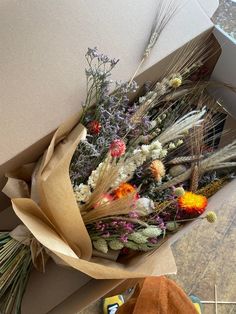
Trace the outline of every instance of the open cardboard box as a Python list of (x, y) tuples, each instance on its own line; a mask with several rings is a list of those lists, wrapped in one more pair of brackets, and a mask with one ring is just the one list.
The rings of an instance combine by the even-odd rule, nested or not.
[[(0, 67), (4, 76), (0, 85), (0, 114), (1, 123), (0, 146), (0, 177), (6, 172), (38, 158), (49, 142), (53, 132), (58, 125), (78, 110), (85, 94), (84, 55), (87, 47), (98, 45), (100, 50), (112, 56), (122, 59), (114, 74), (115, 78), (124, 80), (129, 78), (136, 68), (156, 14), (157, 0), (137, 0), (134, 7), (132, 0), (121, 3), (114, 0), (109, 2), (102, 0), (97, 3), (91, 0), (85, 1), (59, 1), (53, 0), (48, 2), (42, 1), (33, 1), (23, 5), (17, 1), (1, 2), (0, 7), (0, 40), (2, 44), (0, 59)], [(35, 314), (56, 313), (76, 313), (123, 282), (123, 280), (95, 280), (77, 271), (59, 267), (50, 262), (44, 275), (33, 271), (24, 299), (22, 314)], [(183, 1), (179, 10), (163, 32), (158, 43), (137, 79), (140, 84), (149, 79), (158, 78), (177, 50), (192, 39), (212, 30), (213, 25), (210, 19), (218, 4), (216, 0), (206, 1), (191, 0)], [(229, 45), (228, 39), (221, 34), (219, 30), (215, 30), (215, 34), (222, 46), (223, 53), (213, 74), (217, 79), (225, 81), (220, 65), (229, 65), (229, 71), (233, 73), (232, 64), (229, 59), (236, 51), (236, 45)], [(176, 268), (171, 251), (167, 248), (158, 257), (158, 262), (162, 261), (164, 273), (174, 273)], [(19, 222), (9, 208), (1, 212), (1, 229), (11, 229)], [(8, 203), (5, 198), (0, 205), (2, 209), (7, 207)], [(220, 203), (213, 197), (212, 206)], [(226, 186), (231, 190), (235, 181)], [(236, 82), (235, 76), (229, 83)], [(170, 242), (176, 241), (174, 236)], [(232, 52), (227, 54), (225, 49)]]

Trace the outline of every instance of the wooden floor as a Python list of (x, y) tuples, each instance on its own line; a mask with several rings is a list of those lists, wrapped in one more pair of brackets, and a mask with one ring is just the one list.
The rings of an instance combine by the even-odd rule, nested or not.
[[(178, 270), (178, 274), (172, 277), (179, 285), (183, 287), (187, 294), (195, 294), (202, 300), (206, 300), (210, 301), (214, 300), (214, 287), (217, 286), (217, 295), (219, 301), (232, 301), (236, 302), (236, 197), (216, 210), (218, 216), (218, 220), (216, 224), (208, 224), (204, 221), (199, 222), (192, 230), (172, 246), (176, 261)], [(236, 313), (236, 305), (218, 305), (218, 314), (229, 314)], [(211, 314), (216, 313), (214, 305), (205, 305), (205, 314)]]

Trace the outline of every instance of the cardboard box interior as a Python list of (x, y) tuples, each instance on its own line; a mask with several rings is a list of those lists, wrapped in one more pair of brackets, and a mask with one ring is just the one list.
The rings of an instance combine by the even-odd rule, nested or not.
[[(16, 168), (23, 163), (33, 160), (38, 157), (47, 145), (51, 137), (51, 133), (57, 125), (78, 109), (78, 105), (84, 95), (84, 82), (78, 87), (78, 81), (83, 75), (83, 55), (87, 46), (94, 46), (97, 42), (93, 36), (88, 41), (83, 39), (89, 30), (85, 29), (82, 14), (95, 4), (85, 5), (80, 12), (76, 11), (73, 16), (74, 20), (73, 25), (67, 25), (68, 29), (61, 34), (61, 38), (52, 39), (52, 44), (48, 59), (40, 60), (43, 64), (44, 71), (40, 72), (29, 85), (29, 78), (19, 76), (18, 70), (24, 72), (26, 64), (19, 64), (19, 54), (22, 50), (17, 50), (15, 55), (10, 54), (9, 59), (4, 55), (0, 59), (0, 63), (5, 62), (4, 68), (8, 74), (5, 84), (17, 84), (15, 91), (18, 98), (17, 105), (13, 109), (14, 99), (10, 97), (10, 86), (5, 86), (6, 90), (2, 104), (3, 114), (2, 119), (9, 122), (9, 117), (18, 123), (9, 125), (5, 122), (3, 127), (6, 133), (1, 135), (2, 154), (0, 160), (0, 172)], [(79, 272), (65, 268), (61, 268), (50, 262), (45, 275), (34, 272), (31, 277), (24, 300), (22, 314), (31, 314), (34, 308), (34, 314), (55, 313), (75, 313), (108, 292), (114, 287), (120, 284), (123, 280), (95, 280)], [(140, 84), (149, 79), (157, 78), (162, 74), (165, 67), (170, 61), (177, 48), (206, 31), (210, 30), (212, 25), (206, 12), (212, 12), (209, 7), (205, 6), (204, 15), (197, 1), (189, 1), (188, 8), (183, 8), (170, 24), (159, 44), (152, 54), (151, 58), (137, 79)], [(122, 79), (128, 78), (137, 65), (139, 56), (143, 43), (141, 36), (137, 36), (153, 15), (154, 0), (148, 9), (144, 1), (139, 1), (141, 6), (133, 14), (132, 24), (128, 15), (125, 28), (120, 31), (128, 37), (120, 37), (116, 34), (110, 33), (103, 38), (99, 38), (100, 48), (111, 55), (122, 57), (127, 63), (123, 63), (117, 75), (122, 75)], [(48, 28), (50, 32), (46, 34), (47, 40), (54, 34), (56, 25), (49, 24), (49, 18), (56, 19), (59, 13), (67, 23), (68, 15), (77, 5), (73, 0), (65, 12), (64, 4), (60, 7), (60, 12), (52, 12), (56, 5), (48, 4), (49, 14), (46, 21), (48, 25), (42, 28), (41, 21), (38, 25), (40, 34)], [(1, 213), (0, 226), (5, 229), (12, 228), (18, 223), (16, 218), (8, 209)], [(35, 38), (28, 38), (26, 52), (31, 46), (36, 55), (29, 59), (33, 72), (37, 70), (35, 61), (44, 47), (35, 42)], [(58, 46), (58, 40), (65, 39), (68, 31), (77, 27), (80, 29), (75, 46), (71, 47), (72, 38)], [(120, 25), (120, 20), (125, 8), (118, 5), (114, 23), (108, 18), (110, 11), (106, 12), (107, 23)], [(23, 13), (19, 5), (10, 13), (11, 5), (3, 7), (9, 18), (14, 18), (18, 12)], [(175, 23), (181, 38), (171, 44), (173, 23)], [(19, 19), (12, 35), (17, 35), (20, 28), (26, 36), (28, 33), (25, 27)], [(139, 30), (133, 29), (135, 21), (143, 10), (144, 14)], [(223, 46), (223, 64), (231, 55), (230, 51), (236, 48), (229, 48), (228, 53), (224, 56), (225, 46)], [(30, 13), (30, 24), (36, 17), (31, 13), (35, 7), (29, 4), (28, 9)], [(21, 116), (17, 119), (16, 113), (27, 99)], [(116, 43), (111, 50), (109, 37), (114, 37), (115, 34)], [(15, 71), (11, 72), (8, 67), (17, 60), (17, 65)], [(33, 117), (26, 114), (31, 110), (29, 105), (33, 103)], [(190, 31), (183, 31), (187, 24), (192, 25)], [(191, 20), (181, 22), (181, 18), (191, 16)], [(122, 41), (131, 43), (128, 47), (124, 45), (118, 46)], [(61, 94), (57, 94), (63, 84), (68, 90), (63, 89)], [(78, 73), (71, 68), (73, 64), (77, 64)], [(26, 82), (23, 87), (19, 87), (18, 80)], [(53, 79), (57, 81), (53, 87), (48, 83)], [(55, 75), (59, 69), (61, 71), (59, 80)], [(41, 89), (37, 91), (41, 81), (45, 81)], [(7, 143), (11, 143), (8, 150), (3, 150)], [(12, 112), (7, 107), (8, 103), (12, 103)], [(5, 25), (8, 29), (8, 19), (4, 17)], [(64, 51), (64, 47), (71, 48), (70, 53)], [(61, 61), (63, 62), (55, 72), (55, 67)], [(218, 202), (214, 199), (212, 207), (216, 206)], [(40, 11), (44, 5), (39, 1)], [(102, 28), (95, 33), (104, 33)], [(71, 53), (74, 57), (68, 62), (67, 58), (71, 57)], [(72, 99), (67, 95), (75, 93)], [(26, 121), (27, 128), (21, 128)], [(18, 141), (19, 136), (23, 137), (23, 141)], [(55, 106), (57, 106), (57, 115), (55, 116)], [(131, 31), (135, 32), (130, 40)], [(129, 0), (127, 6), (133, 6)], [(12, 80), (13, 73), (17, 80)], [(44, 104), (37, 107), (42, 100)], [(28, 100), (27, 98), (32, 91), (32, 95)], [(17, 42), (15, 48), (20, 49)], [(126, 32), (126, 27), (132, 27)], [(9, 204), (5, 203), (3, 209)], [(227, 187), (231, 190), (234, 186)], [(68, 87), (72, 82), (72, 88)], [(179, 36), (175, 33), (174, 38)], [(26, 93), (27, 88), (31, 91)], [(42, 10), (40, 14), (46, 13)], [(211, 2), (215, 5), (216, 1)]]
[[(69, 2), (53, 0), (49, 2), (41, 1), (29, 2), (23, 6), (20, 2), (6, 1), (0, 3), (0, 40), (1, 44), (0, 61), (0, 71), (5, 75), (1, 77), (0, 92), (1, 96), (0, 111), (1, 132), (0, 137), (0, 178), (7, 171), (18, 167), (23, 163), (35, 160), (48, 143), (52, 133), (57, 126), (78, 110), (85, 95), (85, 77), (84, 73), (85, 63), (84, 55), (88, 47), (98, 45), (100, 50), (112, 57), (120, 57), (120, 62), (113, 74), (115, 79), (127, 80), (135, 70), (139, 62), (156, 14), (158, 2), (154, 0), (138, 0), (134, 6), (132, 0), (122, 2), (101, 0), (98, 4), (91, 0), (85, 2), (73, 0)], [(141, 72), (151, 68), (161, 60), (189, 41), (213, 26), (210, 18), (218, 4), (218, 0), (210, 0), (207, 4), (202, 0), (178, 0), (179, 8), (173, 18), (160, 36), (158, 44), (153, 50), (148, 60), (142, 68)], [(0, 208), (5, 208), (8, 204), (0, 194)]]

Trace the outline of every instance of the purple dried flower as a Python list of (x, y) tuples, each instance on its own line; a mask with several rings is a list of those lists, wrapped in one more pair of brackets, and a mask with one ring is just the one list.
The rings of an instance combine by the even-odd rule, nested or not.
[(151, 244), (155, 244), (159, 241), (155, 238), (149, 238), (148, 240)]
[(120, 237), (120, 241), (124, 243), (128, 242), (128, 238), (127, 234), (122, 234)]
[(108, 231), (101, 236), (104, 238), (109, 238), (110, 236), (110, 232), (109, 233)]
[(125, 227), (124, 225), (124, 230), (130, 233), (131, 232), (133, 232), (134, 226), (132, 223), (126, 223)]
[(88, 48), (86, 55), (93, 59), (94, 58), (95, 58), (99, 56), (97, 47), (93, 47), (95, 48)]
[(102, 222), (103, 221), (99, 221), (95, 223), (95, 228), (98, 230), (100, 230)]
[(110, 63), (113, 68), (119, 61), (119, 59), (116, 59), (114, 58), (110, 60)]

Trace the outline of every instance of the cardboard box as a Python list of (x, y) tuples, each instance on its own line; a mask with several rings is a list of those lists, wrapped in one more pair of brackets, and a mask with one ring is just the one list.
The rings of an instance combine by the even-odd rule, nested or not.
[[(0, 53), (0, 68), (5, 76), (1, 77), (0, 92), (1, 96), (0, 109), (0, 117), (2, 129), (0, 136), (0, 175), (25, 163), (36, 159), (47, 145), (55, 128), (69, 116), (77, 111), (84, 96), (85, 87), (84, 74), (84, 54), (88, 46), (98, 45), (100, 50), (114, 57), (119, 57), (121, 61), (114, 75), (117, 79), (128, 79), (134, 71), (140, 59), (141, 53), (151, 28), (157, 4), (156, 0), (138, 0), (135, 4), (130, 0), (123, 2), (101, 0), (99, 4), (92, 1), (39, 1), (28, 1), (24, 6), (18, 1), (1, 2), (0, 7), (0, 41), (3, 47)], [(29, 314), (43, 314), (47, 313), (64, 314), (76, 313), (120, 284), (124, 280), (96, 280), (73, 270), (60, 268), (50, 262), (45, 275), (34, 272), (30, 279), (24, 300), (22, 314)], [(149, 60), (141, 70), (138, 81), (143, 82), (148, 78), (158, 78), (175, 51), (192, 39), (206, 32), (210, 32), (213, 26), (210, 18), (219, 3), (215, 0), (205, 1), (189, 0), (182, 6), (163, 32), (157, 45), (154, 49)], [(2, 229), (14, 228), (18, 221), (8, 208), (1, 213)], [(221, 44), (221, 33), (216, 29), (215, 33)], [(169, 272), (175, 271), (174, 264)], [(49, 114), (45, 115), (45, 107)], [(174, 257), (169, 254), (169, 260)], [(223, 44), (223, 57), (225, 52)], [(0, 206), (6, 208), (7, 204)]]

